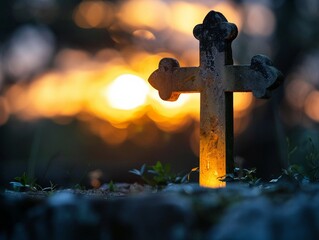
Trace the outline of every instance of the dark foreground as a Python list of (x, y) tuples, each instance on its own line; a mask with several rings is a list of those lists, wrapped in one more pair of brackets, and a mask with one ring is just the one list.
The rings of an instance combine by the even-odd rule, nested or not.
[(0, 240), (13, 239), (31, 240), (44, 239), (60, 240), (81, 239), (124, 239), (161, 240), (214, 239), (245, 240), (250, 239), (267, 240), (274, 239), (278, 240), (285, 239), (319, 239), (319, 185), (305, 185), (301, 187), (286, 185), (278, 185), (251, 188), (241, 185), (231, 185), (224, 189), (206, 189), (193, 185), (170, 186), (158, 193), (146, 191), (133, 194), (106, 194), (102, 191), (96, 192), (91, 192), (68, 190), (53, 192), (49, 196), (38, 194), (17, 193), (8, 191), (0, 195)]

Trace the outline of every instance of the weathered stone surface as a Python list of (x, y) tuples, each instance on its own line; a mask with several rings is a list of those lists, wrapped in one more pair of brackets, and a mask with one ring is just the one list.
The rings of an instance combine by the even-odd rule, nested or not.
[(174, 194), (170, 194), (166, 195), (157, 195), (131, 198), (130, 201), (124, 200), (118, 200), (110, 203), (111, 208), (115, 210), (111, 216), (114, 216), (110, 220), (114, 236), (118, 236), (122, 239), (190, 239), (192, 223), (194, 222), (191, 209), (192, 209), (190, 200)]
[(204, 239), (256, 239), (260, 240), (317, 239), (319, 232), (319, 185), (306, 185), (296, 189), (286, 185), (249, 188), (245, 185), (229, 185), (224, 189), (212, 189), (202, 188), (197, 185), (170, 185), (162, 192), (107, 199), (102, 195), (92, 195), (86, 196), (69, 191), (62, 191), (40, 199), (32, 197), (4, 194), (0, 195), (0, 239), (21, 239), (25, 240), (50, 239), (54, 240), (85, 239)]
[(163, 100), (172, 101), (176, 101), (181, 93), (199, 92), (201, 96), (200, 111), (200, 185), (208, 187), (222, 187), (226, 183), (221, 183), (218, 179), (226, 174), (226, 170), (233, 169), (233, 92), (246, 92), (251, 91), (257, 98), (265, 98), (270, 96), (271, 91), (275, 89), (282, 81), (282, 74), (276, 69), (268, 58), (262, 55), (257, 55), (252, 58), (250, 65), (233, 65), (231, 43), (237, 37), (238, 31), (236, 25), (228, 22), (226, 18), (220, 12), (210, 11), (203, 21), (203, 23), (196, 26), (193, 31), (195, 38), (199, 40), (200, 50), (200, 67), (181, 67), (176, 59), (165, 58), (160, 61), (158, 69), (152, 73), (149, 79), (150, 84), (159, 91), (159, 95)]
[(237, 240), (254, 239), (258, 240), (279, 239), (290, 239), (294, 240), (305, 239), (318, 239), (319, 233), (318, 222), (319, 202), (313, 200), (318, 200), (319, 195), (317, 191), (315, 199), (311, 196), (301, 193), (285, 202), (280, 202), (274, 201), (265, 197), (260, 197), (255, 199), (251, 199), (237, 204), (229, 209), (216, 227), (209, 234), (210, 239)]
[(219, 240), (223, 239), (232, 240), (242, 240), (247, 239), (264, 240), (273, 239), (271, 231), (269, 231), (271, 226), (271, 214), (273, 207), (269, 200), (265, 198), (259, 198), (255, 199), (251, 199), (230, 208), (217, 226), (209, 235), (209, 236)]

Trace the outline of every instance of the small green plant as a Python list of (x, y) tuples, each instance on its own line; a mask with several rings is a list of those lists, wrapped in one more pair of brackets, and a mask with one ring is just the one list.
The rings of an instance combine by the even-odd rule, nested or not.
[(14, 178), (15, 181), (10, 182), (14, 191), (36, 191), (40, 189), (40, 186), (36, 183), (36, 179), (30, 178), (29, 178), (25, 172), (20, 176)]
[(86, 190), (86, 187), (83, 185), (78, 183), (74, 185), (73, 188), (73, 189), (80, 190)]
[(36, 179), (28, 177), (28, 175), (24, 172), (21, 176), (17, 177), (14, 178), (15, 181), (10, 182), (14, 191), (42, 191), (51, 193), (55, 191), (57, 186), (53, 183), (50, 180), (50, 186), (48, 187), (43, 187), (36, 183)]
[(162, 187), (171, 183), (183, 183), (187, 182), (187, 179), (189, 179), (189, 174), (182, 176), (172, 173), (171, 169), (170, 164), (162, 164), (159, 160), (155, 165), (149, 166), (145, 164), (141, 165), (143, 166), (138, 170), (139, 169), (133, 169), (129, 171), (129, 172), (141, 177), (142, 180), (147, 184), (154, 187)]
[(117, 187), (116, 186), (113, 181), (114, 180), (111, 180), (108, 185), (109, 191), (111, 192), (115, 192)]
[(199, 167), (195, 167), (191, 169), (183, 178), (185, 182), (189, 182), (192, 174), (196, 173), (199, 174)]
[(294, 184), (298, 184), (304, 181), (305, 178), (303, 166), (302, 166), (298, 164), (293, 164), (292, 161), (292, 155), (298, 152), (296, 151), (301, 149), (297, 147), (299, 146), (292, 146), (290, 139), (287, 136), (286, 140), (287, 144), (287, 159), (288, 167), (284, 169), (282, 169), (282, 174), (277, 178), (270, 180), (270, 183), (277, 183), (281, 181), (289, 182)]
[(49, 187), (45, 187), (43, 188), (40, 186), (39, 186), (41, 191), (50, 192), (51, 192), (51, 193), (55, 191), (57, 187), (58, 186), (50, 181), (50, 186)]
[[(312, 139), (312, 138), (309, 137), (305, 146), (306, 152), (304, 159), (304, 161), (300, 164), (296, 164), (292, 165), (294, 171), (300, 175), (299, 180), (309, 182), (318, 182), (319, 180), (319, 154), (318, 147), (316, 147)], [(303, 178), (300, 177), (302, 176)]]
[(299, 185), (300, 183), (304, 183), (309, 182), (309, 180), (304, 174), (303, 168), (299, 165), (295, 164), (288, 166), (288, 168), (282, 170), (282, 174), (277, 178), (270, 180), (270, 183), (277, 183), (281, 181), (288, 183)]
[(307, 165), (305, 168), (305, 173), (309, 180), (313, 182), (318, 182), (319, 180), (319, 152), (311, 138), (308, 139), (308, 144), (309, 150), (305, 157), (305, 162), (306, 160)]
[[(319, 152), (316, 147), (312, 139), (309, 137), (306, 142), (303, 146), (298, 148), (297, 146), (292, 147), (290, 142), (288, 138), (287, 141), (288, 154), (287, 152), (288, 167), (282, 170), (282, 174), (277, 178), (270, 181), (271, 183), (275, 183), (283, 179), (286, 182), (290, 182), (296, 184), (306, 183), (313, 182), (319, 182)], [(300, 150), (299, 156), (296, 161), (292, 162), (291, 156), (295, 153), (297, 153), (297, 150)], [(305, 157), (299, 157), (303, 155)]]
[(288, 138), (286, 138), (287, 146), (287, 157), (288, 165), (291, 165), (291, 157), (298, 149), (298, 147), (296, 146), (292, 147), (291, 144), (290, 139)]
[(231, 173), (227, 174), (221, 177), (219, 177), (219, 180), (223, 182), (238, 182), (247, 183), (252, 186), (254, 186), (260, 184), (261, 180), (261, 179), (256, 176), (256, 168), (249, 169), (243, 168), (241, 168), (235, 167), (233, 173)]

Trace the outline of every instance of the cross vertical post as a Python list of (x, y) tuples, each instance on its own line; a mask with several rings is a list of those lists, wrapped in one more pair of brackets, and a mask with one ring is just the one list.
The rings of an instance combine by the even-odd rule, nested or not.
[(169, 58), (165, 58), (160, 61), (158, 70), (154, 71), (149, 78), (150, 84), (159, 91), (159, 95), (163, 100), (172, 101), (176, 101), (181, 93), (200, 92), (200, 186), (211, 187), (224, 187), (226, 183), (219, 181), (219, 177), (223, 176), (232, 168), (233, 160), (233, 92), (243, 92), (252, 91), (255, 96), (260, 98), (269, 96), (271, 90), (275, 89), (282, 81), (281, 74), (277, 69), (273, 67), (271, 62), (266, 56), (258, 55), (253, 57), (250, 65), (233, 66), (231, 42), (235, 39), (238, 33), (236, 25), (228, 22), (226, 18), (219, 12), (211, 11), (205, 18), (202, 24), (196, 25), (193, 32), (195, 37), (200, 43), (200, 67), (180, 67), (177, 60)]

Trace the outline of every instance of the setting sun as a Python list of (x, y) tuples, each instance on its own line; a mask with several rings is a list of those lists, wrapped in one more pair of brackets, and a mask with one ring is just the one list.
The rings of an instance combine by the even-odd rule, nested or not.
[[(107, 48), (101, 49), (93, 55), (84, 50), (64, 49), (55, 57), (56, 68), (38, 75), (28, 84), (18, 83), (8, 88), (0, 102), (0, 111), (4, 117), (0, 119), (0, 124), (7, 122), (11, 114), (25, 120), (32, 120), (42, 118), (51, 118), (57, 121), (61, 119), (74, 117), (86, 122), (91, 126), (95, 126), (93, 132), (105, 139), (107, 143), (118, 144), (124, 141), (129, 134), (129, 129), (125, 130), (130, 122), (142, 121), (149, 118), (161, 131), (172, 132), (183, 130), (193, 120), (200, 122), (200, 93), (182, 94), (176, 102), (165, 102), (158, 96), (158, 91), (150, 87), (146, 79), (158, 66), (158, 62), (165, 57), (177, 58), (183, 67), (198, 65), (198, 44), (192, 35), (193, 26), (201, 22), (207, 11), (212, 8), (226, 13), (227, 17), (241, 28), (241, 14), (234, 5), (225, 2), (211, 5), (199, 3), (193, 4), (158, 0), (150, 2), (146, 1), (126, 1), (117, 8), (113, 4), (105, 3), (101, 1), (82, 1), (74, 11), (73, 18), (75, 24), (81, 28), (108, 28), (113, 40), (119, 44), (126, 43), (117, 33), (127, 28), (132, 36), (132, 44), (138, 44), (139, 47), (133, 46), (121, 49)], [(249, 119), (243, 118), (248, 115), (254, 104), (252, 94), (236, 94), (234, 98), (234, 116), (237, 124), (234, 131), (241, 132), (246, 128)], [(122, 131), (116, 134), (108, 129), (104, 130), (97, 126), (94, 118), (100, 119)], [(168, 37), (173, 47), (177, 50), (171, 53), (170, 48), (160, 48), (154, 51), (153, 46), (162, 46)], [(153, 15), (139, 13), (148, 13), (155, 9), (160, 9), (161, 14)], [(113, 135), (119, 136), (116, 142)], [(116, 24), (111, 24), (116, 20), (120, 21)], [(130, 11), (133, 4), (135, 11)]]
[(116, 78), (110, 85), (106, 90), (104, 94), (107, 100), (112, 107), (118, 109), (126, 110), (130, 110), (138, 107), (144, 104), (146, 100), (147, 95), (149, 91), (149, 88), (146, 82), (141, 78), (137, 76), (130, 74), (123, 74)]

